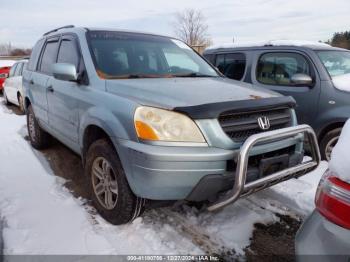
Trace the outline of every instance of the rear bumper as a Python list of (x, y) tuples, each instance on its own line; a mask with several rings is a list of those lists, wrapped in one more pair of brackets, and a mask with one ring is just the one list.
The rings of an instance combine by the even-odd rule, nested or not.
[(303, 262), (310, 261), (333, 261), (346, 262), (350, 261), (350, 230), (345, 229), (330, 222), (322, 216), (316, 209), (304, 222), (297, 234), (295, 244), (297, 259), (297, 261)]
[[(231, 186), (234, 180), (234, 171), (229, 169), (229, 163), (237, 160), (240, 150), (229, 150), (212, 147), (188, 147), (184, 146), (178, 147), (152, 145), (135, 142), (127, 140), (119, 140), (115, 142), (131, 188), (135, 194), (141, 197), (156, 200), (179, 200), (186, 199), (196, 201), (206, 200)], [(287, 166), (293, 166), (302, 160), (302, 137), (296, 136), (284, 140), (256, 146), (249, 152), (251, 156), (289, 148), (294, 148)], [(248, 179), (257, 174), (251, 170), (251, 177), (248, 173)], [(208, 187), (202, 186), (210, 182), (214, 186)]]

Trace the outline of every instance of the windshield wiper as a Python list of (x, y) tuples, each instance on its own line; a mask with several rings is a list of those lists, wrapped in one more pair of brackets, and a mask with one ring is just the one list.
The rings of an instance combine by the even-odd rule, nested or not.
[(129, 74), (127, 75), (113, 76), (109, 78), (112, 79), (130, 79), (147, 78), (156, 78), (163, 77), (159, 75), (155, 75), (139, 74)]
[(173, 75), (173, 77), (217, 77), (214, 75), (210, 75), (195, 73), (190, 73), (186, 74), (181, 74)]

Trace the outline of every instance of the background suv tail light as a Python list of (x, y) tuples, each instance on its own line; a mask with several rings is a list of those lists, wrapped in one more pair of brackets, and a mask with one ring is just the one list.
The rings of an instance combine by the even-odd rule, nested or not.
[(336, 177), (336, 174), (330, 171), (327, 171), (321, 180), (317, 190), (316, 197), (315, 201), (317, 210), (325, 217), (329, 220), (338, 225), (345, 228), (350, 229), (350, 184), (343, 181)]

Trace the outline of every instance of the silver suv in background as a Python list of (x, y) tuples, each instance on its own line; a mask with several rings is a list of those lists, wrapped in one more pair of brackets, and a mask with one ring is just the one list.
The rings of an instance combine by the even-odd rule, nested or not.
[[(89, 190), (94, 205), (104, 218), (114, 224), (126, 223), (140, 214), (147, 200), (174, 200), (209, 201), (209, 210), (215, 210), (233, 202), (239, 198), (270, 186), (281, 181), (300, 176), (317, 167), (320, 159), (314, 132), (308, 125), (298, 126), (294, 110), (295, 102), (292, 97), (284, 97), (274, 92), (230, 80), (221, 76), (211, 65), (184, 43), (174, 38), (145, 33), (66, 26), (46, 33), (35, 46), (24, 74), (25, 100), (29, 136), (32, 146), (38, 149), (48, 146), (50, 136), (55, 137), (81, 156)], [(310, 161), (302, 162), (304, 137), (309, 137), (313, 155)]]

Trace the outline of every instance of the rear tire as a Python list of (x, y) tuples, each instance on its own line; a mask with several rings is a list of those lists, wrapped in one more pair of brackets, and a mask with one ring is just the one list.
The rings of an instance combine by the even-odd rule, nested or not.
[(322, 159), (325, 160), (329, 161), (331, 156), (331, 153), (339, 138), (341, 133), (342, 128), (337, 128), (328, 132), (322, 139), (320, 143), (320, 147), (321, 155)]
[(32, 146), (36, 149), (44, 149), (48, 147), (50, 138), (50, 135), (41, 128), (34, 114), (33, 108), (30, 104), (27, 110), (27, 125), (29, 137)]
[(119, 225), (127, 223), (139, 216), (143, 210), (145, 200), (134, 195), (130, 188), (120, 161), (116, 151), (109, 141), (105, 139), (101, 139), (94, 142), (89, 148), (86, 157), (85, 173), (88, 181), (88, 189), (94, 206), (102, 217), (109, 222), (115, 225)]

